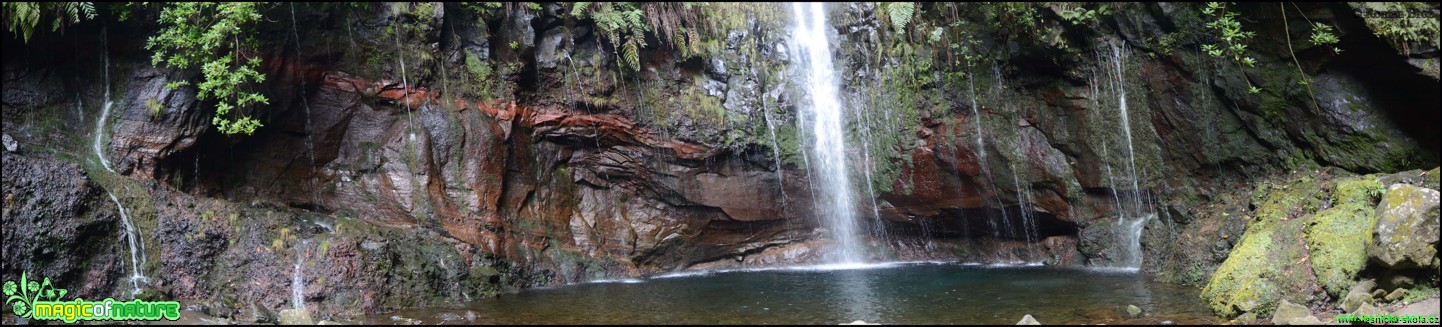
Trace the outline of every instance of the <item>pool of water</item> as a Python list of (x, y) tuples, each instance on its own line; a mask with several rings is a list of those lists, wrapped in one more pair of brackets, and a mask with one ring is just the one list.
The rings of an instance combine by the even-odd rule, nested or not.
[[(364, 318), (361, 322), (377, 323), (478, 324), (836, 324), (858, 320), (886, 324), (1014, 324), (1028, 313), (1044, 324), (1150, 324), (1169, 320), (1184, 324), (1213, 324), (1221, 322), (1201, 303), (1196, 288), (1155, 282), (1146, 276), (1127, 271), (1041, 267), (1012, 267), (927, 263), (906, 263), (853, 266), (822, 266), (673, 274), (638, 279), (606, 281), (528, 290), (471, 303), (464, 308), (407, 310)], [(1132, 318), (1124, 311), (1128, 304), (1144, 309), (1143, 316)]]

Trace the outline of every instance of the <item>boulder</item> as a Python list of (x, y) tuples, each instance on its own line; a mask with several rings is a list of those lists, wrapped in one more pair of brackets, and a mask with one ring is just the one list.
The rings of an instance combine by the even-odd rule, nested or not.
[(1015, 325), (1041, 325), (1034, 317), (1028, 314), (1027, 314)]
[(1385, 296), (1384, 299), (1389, 302), (1394, 302), (1399, 300), (1403, 298), (1407, 294), (1408, 290), (1404, 288), (1397, 288)]
[(1357, 178), (1349, 178), (1338, 181), (1333, 192), (1333, 206), (1318, 212), (1313, 216), (1314, 222), (1305, 228), (1311, 265), (1318, 281), (1325, 290), (1334, 298), (1343, 297), (1356, 282), (1358, 273), (1365, 267), (1368, 259), (1366, 248), (1372, 241), (1371, 227), (1376, 221), (1372, 191), (1380, 189), (1384, 186), (1371, 176)]
[(1341, 306), (1345, 312), (1353, 313), (1362, 305), (1373, 303), (1374, 299), (1370, 292), (1376, 285), (1375, 281), (1368, 279), (1359, 282), (1348, 292), (1341, 302)]
[(279, 312), (279, 324), (284, 325), (313, 325), (315, 324), (311, 317), (309, 312), (303, 309), (286, 309)]
[(1376, 307), (1369, 303), (1364, 303), (1353, 312), (1352, 311), (1352, 315), (1357, 316), (1378, 316), (1387, 314), (1388, 313), (1384, 310)]
[(1292, 303), (1286, 300), (1283, 300), (1278, 306), (1274, 315), (1271, 321), (1275, 324), (1279, 325), (1294, 324), (1303, 324), (1309, 321), (1307, 318), (1311, 320), (1317, 320), (1316, 316), (1312, 316), (1308, 308), (1304, 306)]
[(1392, 313), (1393, 315), (1400, 316), (1410, 315), (1413, 316), (1428, 316), (1437, 317), (1442, 308), (1439, 308), (1439, 298), (1434, 297), (1420, 302), (1407, 305), (1399, 309)]
[(1433, 268), (1438, 267), (1437, 250), (1439, 235), (1439, 191), (1402, 184), (1394, 184), (1389, 187), (1376, 211), (1379, 218), (1373, 230), (1373, 240), (1365, 250), (1372, 261), (1391, 269)]

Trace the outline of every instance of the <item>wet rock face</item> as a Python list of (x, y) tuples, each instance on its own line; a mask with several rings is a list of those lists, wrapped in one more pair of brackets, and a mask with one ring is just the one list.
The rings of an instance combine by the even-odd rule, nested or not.
[(1373, 261), (1389, 269), (1436, 268), (1439, 264), (1437, 249), (1438, 241), (1438, 215), (1439, 191), (1432, 189), (1422, 188), (1404, 184), (1392, 184), (1388, 189), (1381, 202), (1377, 205), (1376, 210), (1379, 219), (1374, 230), (1373, 241), (1366, 246), (1367, 253)]
[(114, 123), (110, 136), (109, 150), (117, 172), (160, 179), (161, 164), (193, 146), (201, 135), (212, 129), (208, 110), (202, 110), (193, 88), (168, 89), (165, 84), (178, 80), (190, 80), (194, 77), (183, 74), (167, 74), (165, 70), (138, 64), (133, 76), (121, 80), (126, 91), (122, 95), (117, 94), (112, 105), (110, 118)]
[(77, 165), (42, 154), (6, 153), (3, 157), (3, 211), (4, 259), (2, 271), (5, 277), (17, 279), (23, 273), (33, 280), (47, 278), (76, 296), (88, 298), (103, 298), (112, 294), (115, 278), (130, 269), (119, 216), (104, 194)]

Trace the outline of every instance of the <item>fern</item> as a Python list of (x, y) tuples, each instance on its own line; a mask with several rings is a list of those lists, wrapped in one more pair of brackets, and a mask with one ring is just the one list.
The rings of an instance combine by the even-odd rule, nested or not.
[(51, 26), (51, 31), (61, 32), (66, 24), (78, 24), (82, 19), (95, 19), (96, 13), (93, 4), (89, 2), (6, 2), (3, 7), (9, 31), (18, 34), (26, 44), (33, 34), (35, 26), (39, 24), (43, 13), (47, 12), (54, 17)]
[(634, 70), (639, 71), (640, 66), (637, 42), (634, 39), (624, 44), (622, 54), (628, 66)]
[(904, 33), (906, 25), (910, 22), (915, 12), (915, 4), (911, 2), (901, 2), (897, 3), (892, 3), (888, 6), (887, 10), (894, 28), (897, 33)]

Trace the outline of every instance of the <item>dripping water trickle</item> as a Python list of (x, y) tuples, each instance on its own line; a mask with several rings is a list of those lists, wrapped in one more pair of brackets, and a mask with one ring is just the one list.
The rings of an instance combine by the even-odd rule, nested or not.
[(106, 156), (103, 149), (105, 134), (105, 126), (113, 103), (111, 99), (111, 82), (109, 76), (109, 60), (107, 42), (107, 33), (105, 27), (102, 27), (101, 40), (102, 38), (101, 46), (103, 51), (105, 92), (100, 116), (97, 120), (92, 148), (99, 162), (103, 168), (110, 172), (114, 173)]
[(131, 296), (141, 294), (140, 284), (149, 282), (148, 278), (144, 276), (141, 270), (145, 263), (144, 250), (144, 244), (138, 236), (139, 232), (129, 218), (127, 212), (124, 207), (113, 193), (107, 192), (113, 203), (117, 206), (119, 214), (121, 218), (130, 252), (130, 258), (132, 269), (132, 274), (128, 278), (132, 285)]

